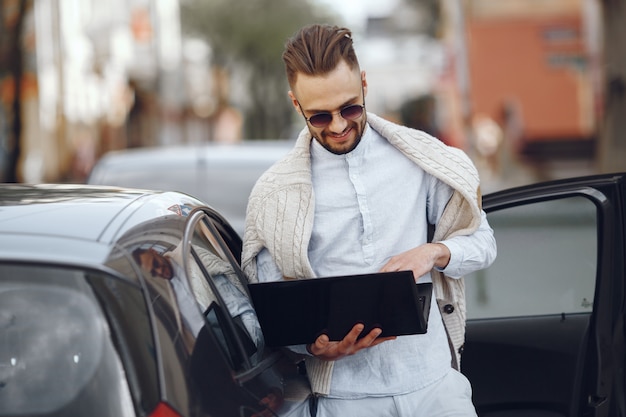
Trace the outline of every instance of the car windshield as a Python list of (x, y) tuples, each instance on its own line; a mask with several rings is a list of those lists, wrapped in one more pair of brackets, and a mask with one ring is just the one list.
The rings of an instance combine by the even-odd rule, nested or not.
[(24, 265), (12, 265), (0, 264), (0, 415), (39, 415), (43, 416), (78, 415), (98, 416), (103, 415), (134, 416), (134, 408), (122, 363), (112, 342), (110, 328), (84, 272), (70, 269)]

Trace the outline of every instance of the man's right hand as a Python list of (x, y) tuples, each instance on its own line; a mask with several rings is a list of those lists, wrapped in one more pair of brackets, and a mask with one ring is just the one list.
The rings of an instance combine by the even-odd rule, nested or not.
[(314, 356), (323, 360), (332, 361), (340, 359), (346, 356), (352, 355), (360, 350), (375, 346), (386, 341), (396, 339), (396, 336), (384, 337), (379, 337), (382, 332), (381, 328), (375, 328), (362, 338), (358, 340), (358, 337), (364, 329), (364, 324), (356, 324), (346, 336), (340, 341), (331, 342), (326, 334), (320, 335), (313, 344), (307, 345), (307, 350)]

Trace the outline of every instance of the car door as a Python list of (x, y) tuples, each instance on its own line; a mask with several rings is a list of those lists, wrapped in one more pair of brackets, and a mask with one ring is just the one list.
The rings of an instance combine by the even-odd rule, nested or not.
[(465, 278), (468, 316), (466, 339), (461, 365), (463, 373), (472, 381), (474, 403), (480, 417), (626, 416), (624, 373), (625, 236), (624, 223), (626, 200), (625, 174), (612, 174), (531, 185), (484, 196), (483, 205), (498, 242), (498, 257), (490, 268)]
[[(196, 378), (203, 387), (207, 400), (207, 408), (213, 415), (254, 417), (284, 415), (303, 404), (311, 394), (306, 377), (300, 374), (297, 361), (284, 351), (268, 349), (264, 346), (263, 335), (253, 307), (248, 295), (247, 281), (239, 267), (239, 255), (241, 251), (241, 240), (222, 218), (210, 209), (202, 208), (190, 214), (186, 227), (183, 248), (186, 272), (197, 300), (203, 311), (207, 323), (197, 340), (192, 368)], [(221, 354), (207, 359), (203, 354), (203, 345), (218, 345)], [(216, 367), (228, 368), (229, 372), (218, 375), (210, 371)]]

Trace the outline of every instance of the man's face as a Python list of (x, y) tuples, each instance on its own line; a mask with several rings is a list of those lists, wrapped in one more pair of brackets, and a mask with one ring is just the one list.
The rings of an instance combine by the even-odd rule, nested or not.
[(343, 60), (331, 73), (321, 76), (310, 76), (302, 74), (298, 74), (293, 90), (288, 92), (295, 108), (308, 119), (315, 114), (323, 112), (332, 114), (332, 120), (326, 127), (316, 127), (307, 122), (308, 127), (313, 137), (325, 148), (329, 151), (336, 154), (344, 154), (353, 150), (358, 144), (361, 139), (366, 123), (366, 117), (365, 110), (360, 117), (353, 120), (347, 120), (341, 116), (340, 111), (347, 106), (355, 104), (364, 105), (364, 97), (367, 91), (365, 72), (361, 72), (357, 69), (352, 70)]
[(157, 252), (152, 249), (148, 249), (148, 250), (140, 254), (141, 268), (149, 272), (151, 276), (164, 278), (170, 280), (173, 276), (173, 270), (169, 260)]

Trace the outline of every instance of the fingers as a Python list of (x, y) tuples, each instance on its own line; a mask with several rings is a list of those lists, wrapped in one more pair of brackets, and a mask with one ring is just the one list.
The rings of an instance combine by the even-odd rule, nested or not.
[(339, 358), (353, 353), (354, 347), (358, 337), (364, 329), (364, 324), (356, 324), (351, 330), (340, 342), (331, 342), (326, 334), (323, 334), (319, 336), (309, 350), (314, 356), (329, 360), (335, 360)]
[(396, 265), (395, 259), (393, 256), (380, 270), (380, 272), (393, 272), (398, 271), (399, 266)]
[(362, 338), (356, 343), (357, 351), (368, 347), (372, 347), (384, 342), (396, 339), (396, 336), (379, 337), (383, 330), (379, 328), (374, 328), (376, 329), (371, 330), (367, 335)]
[(398, 337), (394, 336), (389, 336), (385, 337), (380, 337), (375, 339), (369, 346), (372, 347), (384, 342), (392, 340), (394, 340)]
[(382, 332), (380, 328), (373, 329), (366, 335), (358, 340), (359, 335), (364, 331), (364, 324), (356, 324), (350, 331), (341, 341), (335, 342), (331, 342), (327, 335), (323, 334), (316, 339), (315, 343), (307, 346), (307, 350), (313, 355), (324, 360), (336, 360), (355, 353), (362, 349), (368, 348), (390, 340), (394, 340), (397, 337), (379, 337)]
[(364, 329), (364, 325), (361, 323), (357, 323), (359, 324), (354, 325), (350, 332), (346, 335), (342, 341), (347, 343), (354, 344), (358, 338), (358, 336), (362, 333)]
[[(356, 342), (356, 336), (354, 340), (358, 346), (363, 347), (367, 347), (371, 345), (378, 337), (382, 332), (383, 331), (379, 328), (374, 328), (365, 336)], [(361, 326), (361, 333), (363, 329), (363, 326)], [(351, 333), (348, 335), (352, 335), (352, 331)], [(358, 333), (357, 336), (358, 338)]]
[(438, 244), (424, 244), (404, 252), (391, 257), (380, 270), (380, 272), (391, 272), (405, 270), (409, 270), (413, 271), (416, 281), (421, 276), (429, 272), (434, 267), (436, 262), (438, 266), (444, 267), (449, 261), (449, 251), (445, 245), (437, 243)]
[(414, 259), (408, 255), (408, 251), (407, 253), (395, 256), (390, 258), (380, 270), (380, 272), (395, 272), (405, 270), (415, 270), (415, 263), (420, 260), (418, 258)]
[(316, 340), (311, 349), (316, 349), (313, 351), (323, 352), (329, 348), (329, 344), (331, 343), (327, 335), (325, 334), (321, 334)]

